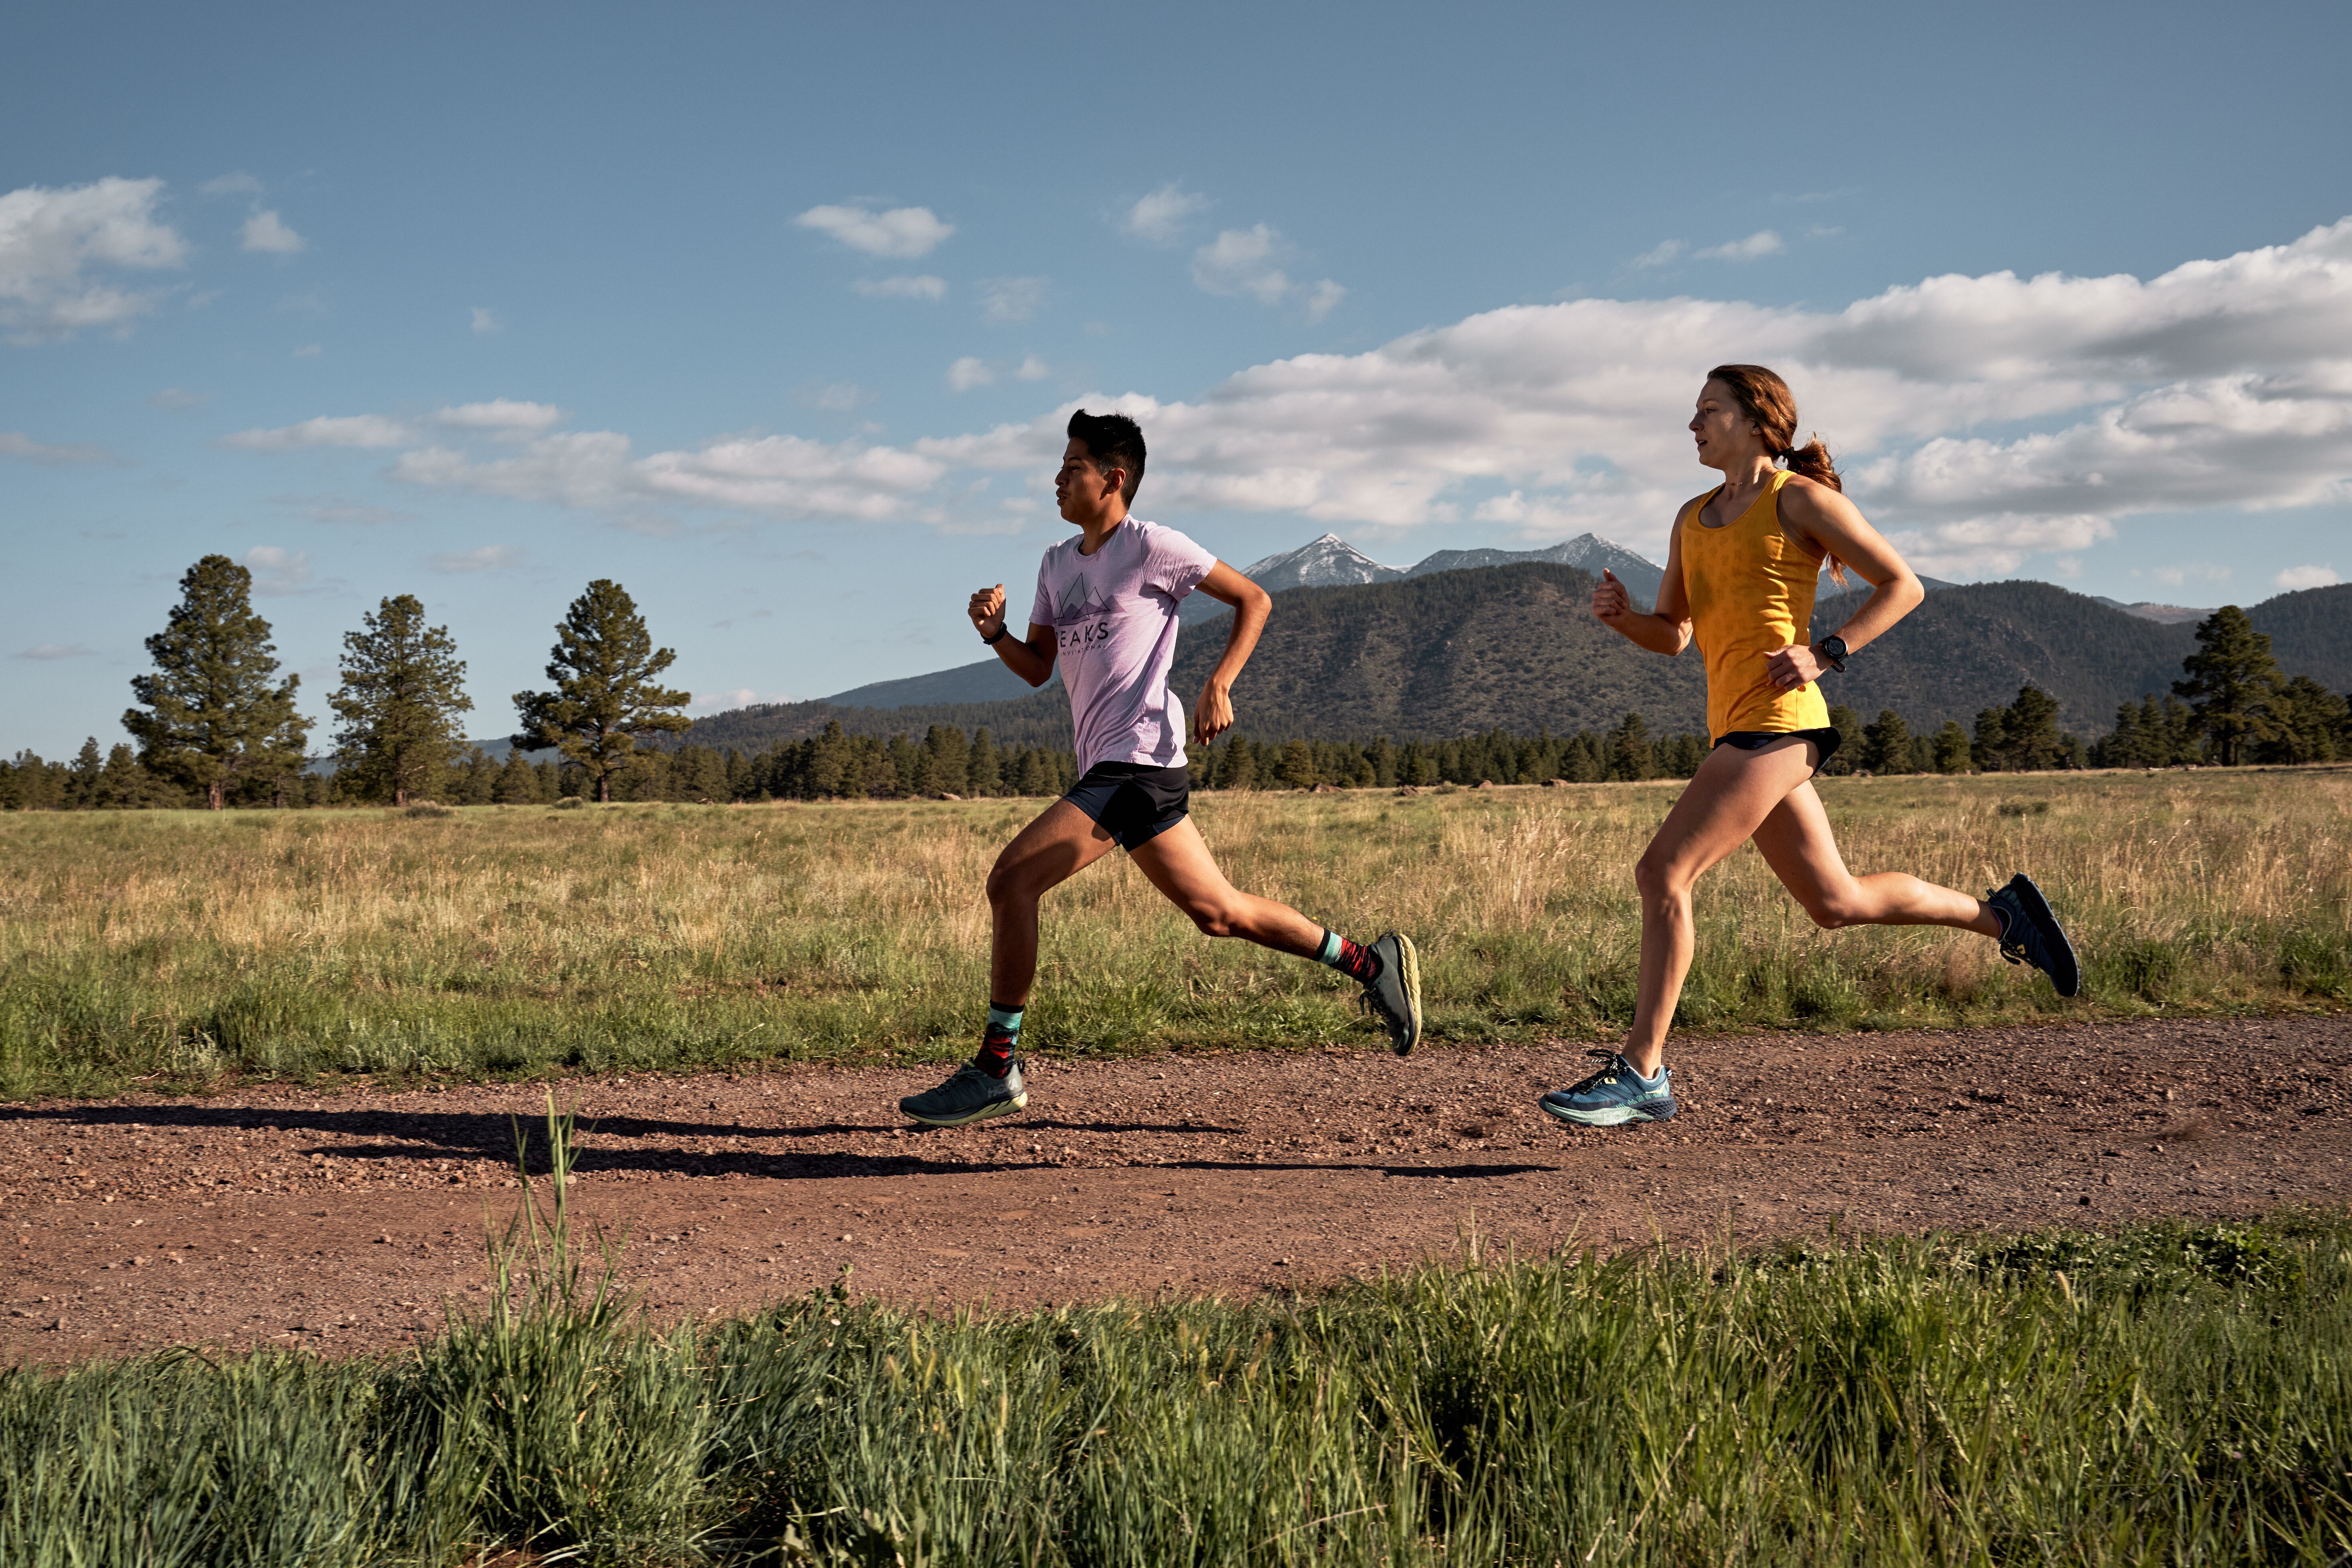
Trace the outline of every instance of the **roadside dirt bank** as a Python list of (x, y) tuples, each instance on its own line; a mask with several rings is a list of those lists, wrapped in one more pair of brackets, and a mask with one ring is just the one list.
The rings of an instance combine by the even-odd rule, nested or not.
[[(910, 1129), (894, 1101), (941, 1077), (938, 1068), (574, 1080), (560, 1089), (583, 1122), (577, 1219), (625, 1240), (623, 1277), (664, 1320), (737, 1313), (837, 1280), (908, 1304), (1048, 1302), (1303, 1288), (1458, 1253), (1469, 1231), (1496, 1249), (1761, 1240), (1804, 1233), (2104, 1223), (2163, 1215), (2224, 1216), (2352, 1194), (2352, 1017), (1694, 1039), (1675, 1062), (1685, 1113), (1672, 1122), (1603, 1132), (1565, 1129), (1535, 1110), (1536, 1096), (1583, 1074), (1580, 1048), (1426, 1049), (1407, 1061), (1344, 1049), (1035, 1064), (1025, 1114), (950, 1132)], [(514, 1125), (542, 1118), (543, 1085), (400, 1092), (247, 1090), (209, 1098), (0, 1104), (0, 1243), (11, 1253), (0, 1298), (0, 1363), (56, 1363), (184, 1344), (309, 1346), (331, 1354), (386, 1348), (432, 1332), (446, 1300), (479, 1303), (488, 1286), (484, 1232), (514, 1206)]]

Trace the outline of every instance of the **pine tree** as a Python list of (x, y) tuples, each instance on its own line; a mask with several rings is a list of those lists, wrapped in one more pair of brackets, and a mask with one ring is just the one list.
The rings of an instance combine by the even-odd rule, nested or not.
[(1972, 762), (1972, 748), (1969, 734), (1957, 721), (1947, 720), (1932, 738), (1934, 768), (1938, 773), (1954, 774), (1969, 772)]
[(181, 579), (182, 602), (173, 608), (165, 629), (146, 639), (156, 670), (131, 681), (140, 707), (125, 711), (122, 725), (141, 745), (141, 763), (151, 771), (204, 792), (210, 809), (222, 809), (232, 788), (255, 780), (281, 784), (302, 768), (310, 723), (294, 708), (299, 677), (289, 675), (281, 686), (271, 684), (278, 668), (268, 626), (250, 607), (251, 573), (222, 554), (202, 557)]
[(2189, 700), (2195, 720), (2216, 760), (2223, 765), (2238, 765), (2249, 746), (2267, 739), (2272, 727), (2265, 704), (2282, 683), (2267, 635), (2256, 631), (2242, 608), (2226, 605), (2199, 625), (2195, 634), (2200, 649), (2182, 660), (2186, 679), (2173, 683), (2174, 693)]
[(1913, 746), (1907, 726), (1899, 714), (1891, 710), (1883, 710), (1876, 721), (1864, 728), (1859, 763), (1862, 768), (1877, 775), (1912, 772)]
[(985, 726), (976, 730), (972, 738), (967, 772), (970, 792), (975, 796), (992, 796), (1003, 794), (1005, 789), (1001, 755)]
[(474, 706), (462, 689), (466, 665), (455, 657), (455, 645), (446, 627), (426, 627), (423, 605), (413, 595), (383, 598), (375, 612), (363, 614), (362, 630), (344, 634), (341, 687), (328, 700), (341, 721), (335, 755), (347, 790), (356, 798), (384, 800), (404, 807), (413, 797), (441, 793), (464, 740), (456, 715)]
[(520, 749), (510, 749), (493, 785), (492, 799), (496, 805), (526, 805), (543, 804), (545, 799), (540, 777)]
[(1645, 724), (1638, 712), (1627, 712), (1607, 739), (1608, 777), (1631, 781), (1645, 780), (1654, 776), (1656, 770)]
[(1842, 740), (1837, 752), (1824, 762), (1821, 772), (1833, 775), (1850, 773), (1858, 768), (1864, 743), (1864, 727), (1858, 713), (1848, 705), (1833, 703), (1829, 710), (1830, 725), (1839, 732)]
[(2029, 684), (2021, 688), (2007, 712), (2006, 742), (2011, 771), (2046, 771), (2063, 766), (2068, 756), (2067, 741), (2057, 729), (2058, 704), (2050, 695)]
[(2254, 760), (2269, 763), (2295, 763), (2334, 760), (2342, 755), (2341, 742), (2352, 715), (2345, 699), (2307, 676), (2299, 675), (2281, 684), (2266, 703), (2271, 734), (2255, 746)]
[(690, 692), (663, 688), (655, 679), (676, 660), (673, 649), (655, 647), (630, 595), (615, 582), (598, 578), (570, 606), (545, 671), (555, 689), (516, 693), (514, 700), (522, 725), (512, 743), (530, 750), (552, 746), (584, 772), (597, 801), (611, 801), (613, 775), (627, 763), (641, 736), (686, 731), (690, 721), (674, 710), (691, 700)]

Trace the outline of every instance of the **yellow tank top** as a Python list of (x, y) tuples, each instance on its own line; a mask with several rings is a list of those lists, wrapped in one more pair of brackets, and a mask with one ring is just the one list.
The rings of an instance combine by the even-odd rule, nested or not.
[(1736, 731), (1783, 732), (1829, 727), (1827, 706), (1815, 682), (1788, 692), (1769, 683), (1766, 663), (1771, 653), (1808, 637), (1822, 556), (1784, 534), (1778, 514), (1778, 495), (1790, 474), (1782, 469), (1745, 513), (1725, 526), (1710, 529), (1700, 522), (1705, 507), (1719, 490), (1691, 503), (1678, 522), (1682, 567), (1696, 640), (1705, 658), (1708, 687), (1708, 727), (1713, 740)]

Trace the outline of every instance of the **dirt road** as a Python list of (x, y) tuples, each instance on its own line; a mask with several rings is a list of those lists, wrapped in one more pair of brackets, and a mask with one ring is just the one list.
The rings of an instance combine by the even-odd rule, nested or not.
[[(1819, 1232), (2111, 1221), (2162, 1214), (2232, 1215), (2352, 1192), (2352, 1017), (1813, 1037), (1748, 1036), (1686, 1042), (1676, 1066), (1685, 1114), (1669, 1123), (1602, 1132), (1563, 1128), (1535, 1110), (1537, 1095), (1583, 1074), (1580, 1048), (1425, 1049), (1406, 1062), (1352, 1049), (1035, 1065), (1027, 1114), (946, 1133), (908, 1129), (894, 1104), (940, 1070), (782, 1070), (765, 1075), (583, 1079), (561, 1087), (583, 1122), (578, 1212), (626, 1239), (624, 1276), (664, 1318), (734, 1312), (837, 1280), (908, 1303), (1050, 1301), (1302, 1287), (1454, 1252), (1466, 1230), (1525, 1250)], [(0, 1298), (0, 1363), (56, 1362), (185, 1343), (308, 1345), (332, 1353), (383, 1347), (431, 1331), (446, 1301), (483, 1299), (486, 1215), (513, 1205), (514, 1118), (537, 1119), (546, 1091), (537, 1085), (401, 1092), (247, 1089), (215, 1097), (0, 1105), (0, 1217), (13, 1258)]]

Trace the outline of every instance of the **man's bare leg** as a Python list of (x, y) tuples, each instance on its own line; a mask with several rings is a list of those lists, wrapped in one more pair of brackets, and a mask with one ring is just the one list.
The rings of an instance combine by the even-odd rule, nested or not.
[(991, 1003), (1015, 1007), (1024, 1005), (1034, 984), (1039, 942), (1039, 909), (1043, 895), (1116, 847), (1114, 838), (1076, 805), (1061, 798), (1029, 824), (1001, 853), (985, 884), (992, 918)]

